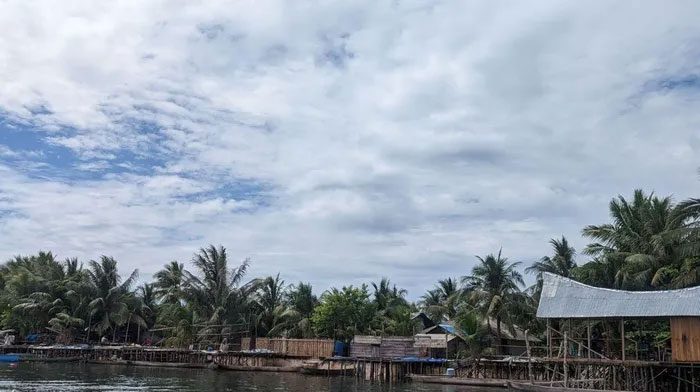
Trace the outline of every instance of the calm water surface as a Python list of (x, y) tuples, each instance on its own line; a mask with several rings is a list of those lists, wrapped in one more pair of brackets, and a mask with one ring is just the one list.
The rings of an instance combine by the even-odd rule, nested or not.
[(308, 391), (331, 392), (406, 392), (410, 391), (431, 392), (493, 392), (498, 390), (465, 387), (412, 384), (391, 385), (358, 381), (353, 378), (307, 376), (291, 373), (266, 373), (219, 371), (214, 370), (131, 367), (113, 365), (61, 364), (20, 363), (17, 368), (11, 368), (8, 364), (0, 363), (0, 391), (189, 391), (251, 391), (264, 392), (279, 391), (304, 392)]

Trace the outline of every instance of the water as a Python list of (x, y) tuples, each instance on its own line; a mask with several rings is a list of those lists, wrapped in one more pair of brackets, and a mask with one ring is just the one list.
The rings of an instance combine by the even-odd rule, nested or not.
[(186, 392), (190, 391), (205, 392), (209, 391), (304, 392), (310, 391), (325, 392), (453, 392), (461, 391), (478, 392), (493, 392), (497, 390), (477, 388), (420, 384), (404, 384), (392, 385), (357, 381), (351, 377), (337, 377), (309, 376), (293, 373), (273, 373), (220, 371), (204, 369), (189, 369), (132, 367), (116, 365), (95, 365), (71, 363), (20, 363), (16, 368), (4, 363), (0, 365), (0, 391), (177, 391)]

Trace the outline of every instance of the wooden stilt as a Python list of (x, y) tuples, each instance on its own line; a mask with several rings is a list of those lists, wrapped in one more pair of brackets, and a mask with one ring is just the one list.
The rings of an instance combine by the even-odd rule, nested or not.
[(563, 363), (564, 371), (564, 388), (568, 387), (568, 367), (567, 363), (568, 351), (568, 339), (567, 337), (568, 331), (564, 331), (564, 359)]
[(551, 323), (550, 319), (547, 319), (546, 323), (547, 327), (547, 339), (548, 353), (548, 357), (551, 358), (552, 356), (552, 340), (551, 327)]
[(624, 319), (623, 317), (620, 321), (621, 340), (621, 344), (622, 352), (621, 357), (622, 361), (625, 361), (625, 332)]

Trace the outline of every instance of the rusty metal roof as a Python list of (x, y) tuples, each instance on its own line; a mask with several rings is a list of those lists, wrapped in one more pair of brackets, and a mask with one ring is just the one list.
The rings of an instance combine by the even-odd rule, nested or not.
[(623, 317), (638, 318), (685, 316), (700, 316), (700, 286), (696, 287), (675, 290), (659, 291), (628, 291), (600, 288), (587, 285), (550, 273), (544, 273), (542, 293), (537, 312), (537, 318), (619, 318)]

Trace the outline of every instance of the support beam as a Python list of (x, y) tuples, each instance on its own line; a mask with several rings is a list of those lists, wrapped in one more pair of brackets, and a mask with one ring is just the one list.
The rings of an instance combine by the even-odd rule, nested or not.
[(625, 361), (625, 332), (624, 319), (623, 317), (620, 321), (621, 341), (621, 345), (622, 353), (621, 355), (622, 361)]
[(587, 320), (587, 356), (590, 360), (591, 356), (591, 352), (592, 348), (591, 343), (591, 321), (589, 320)]
[(552, 356), (552, 343), (551, 326), (551, 322), (549, 318), (548, 318), (546, 322), (547, 334), (548, 357), (551, 358)]

